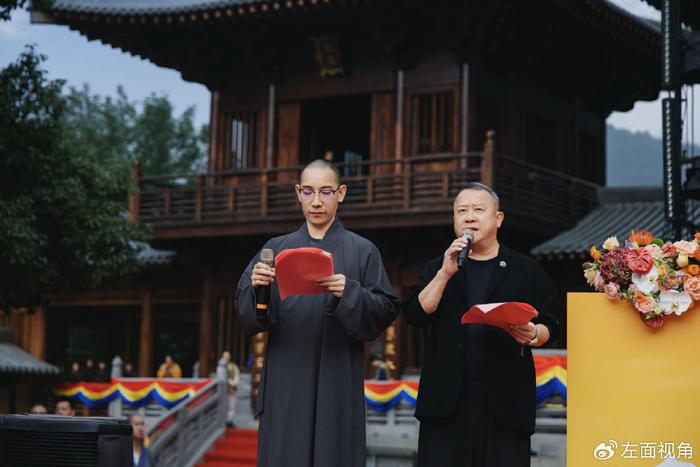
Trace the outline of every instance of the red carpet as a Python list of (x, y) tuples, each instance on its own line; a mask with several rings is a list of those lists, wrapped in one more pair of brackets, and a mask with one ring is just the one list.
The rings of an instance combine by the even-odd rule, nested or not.
[(239, 429), (227, 429), (224, 436), (215, 442), (213, 449), (206, 453), (204, 457), (204, 461), (196, 465), (199, 467), (255, 467), (257, 458), (257, 438), (258, 434), (257, 430)]

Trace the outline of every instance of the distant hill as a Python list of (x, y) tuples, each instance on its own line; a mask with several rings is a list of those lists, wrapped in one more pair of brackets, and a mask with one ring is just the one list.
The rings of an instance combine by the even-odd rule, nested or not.
[[(606, 147), (607, 153), (607, 166), (606, 170), (608, 186), (663, 186), (662, 169), (662, 141), (646, 132), (633, 132), (607, 125)], [(696, 145), (694, 154), (700, 154), (700, 148)]]

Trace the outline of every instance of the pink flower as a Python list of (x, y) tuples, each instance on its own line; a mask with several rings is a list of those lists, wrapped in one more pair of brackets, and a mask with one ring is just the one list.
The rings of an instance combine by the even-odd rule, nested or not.
[(669, 289), (674, 289), (678, 288), (682, 281), (684, 274), (678, 274), (672, 273), (666, 277), (666, 287)]
[(641, 312), (646, 314), (652, 312), (656, 306), (656, 302), (654, 298), (650, 296), (639, 293), (635, 296), (634, 303), (635, 307)]
[(663, 251), (661, 247), (655, 244), (649, 244), (644, 247), (644, 250), (647, 250), (651, 255), (654, 259), (661, 259), (663, 256)]
[(598, 271), (596, 271), (596, 275), (595, 276), (593, 285), (596, 291), (602, 292), (604, 290), (605, 282), (602, 277), (601, 273)]
[(693, 242), (682, 240), (674, 243), (673, 245), (679, 253), (683, 253), (689, 256), (693, 255), (697, 249), (698, 245), (696, 242)]
[(628, 267), (634, 272), (640, 274), (645, 274), (649, 272), (653, 266), (653, 259), (651, 254), (648, 250), (642, 249), (629, 249), (626, 254), (626, 259)]
[(684, 281), (683, 288), (694, 301), (700, 300), (700, 279), (696, 276), (690, 276)]
[(670, 242), (666, 242), (662, 247), (663, 256), (666, 257), (672, 257), (676, 255), (677, 251), (674, 245)]
[(614, 301), (619, 299), (619, 285), (615, 283), (607, 283), (609, 284), (605, 284), (604, 289), (605, 294), (608, 299)]

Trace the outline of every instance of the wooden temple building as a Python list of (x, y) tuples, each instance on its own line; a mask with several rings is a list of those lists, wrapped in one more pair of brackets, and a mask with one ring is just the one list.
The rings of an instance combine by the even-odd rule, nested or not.
[[(90, 353), (95, 359), (109, 359), (115, 354), (135, 364), (140, 375), (152, 375), (167, 352), (179, 362), (188, 376), (196, 360), (201, 374), (209, 374), (222, 350), (230, 348), (239, 364), (255, 366), (264, 342), (243, 338), (238, 329), (233, 298), (236, 284), (247, 262), (269, 237), (298, 228), (303, 219), (292, 190), (302, 163), (327, 155), (339, 164), (349, 193), (338, 213), (345, 226), (371, 239), (379, 248), (397, 295), (403, 295), (427, 260), (442, 253), (453, 237), (451, 202), (467, 180), (492, 184), (500, 194), (506, 216), (500, 239), (524, 252), (574, 224), (596, 206), (596, 191), (605, 179), (605, 121), (610, 112), (630, 110), (637, 100), (654, 100), (659, 93), (659, 26), (634, 16), (604, 0), (541, 0), (534, 2), (499, 0), (159, 0), (152, 2), (125, 2), (117, 0), (55, 0), (50, 10), (32, 12), (32, 22), (64, 25), (86, 36), (181, 73), (185, 80), (202, 83), (211, 91), (210, 143), (207, 173), (141, 177), (136, 165), (133, 173), (140, 189), (130, 198), (130, 216), (152, 227), (154, 248), (175, 253), (167, 262), (150, 265), (129, 284), (112, 284), (96, 291), (51, 297), (47, 308), (29, 318), (19, 345), (61, 367)], [(399, 318), (379, 342), (367, 345), (384, 353), (396, 375), (420, 367), (423, 351), (422, 335)]]

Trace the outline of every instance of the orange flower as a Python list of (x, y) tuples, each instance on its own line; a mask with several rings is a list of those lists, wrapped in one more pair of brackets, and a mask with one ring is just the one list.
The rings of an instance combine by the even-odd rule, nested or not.
[(694, 235), (694, 237), (696, 240), (700, 240), (700, 232), (696, 232)]
[(700, 248), (697, 248), (693, 256), (693, 258), (699, 261), (700, 261)]
[(601, 257), (602, 255), (600, 251), (595, 247), (597, 246), (592, 246), (590, 250), (590, 255), (593, 259), (594, 261), (598, 261)]
[(699, 274), (700, 274), (700, 266), (696, 264), (691, 264), (686, 267), (682, 269), (689, 274), (695, 276)]
[(650, 244), (654, 239), (654, 235), (650, 231), (644, 230), (635, 230), (631, 232), (628, 238), (629, 241), (636, 243), (641, 247)]

